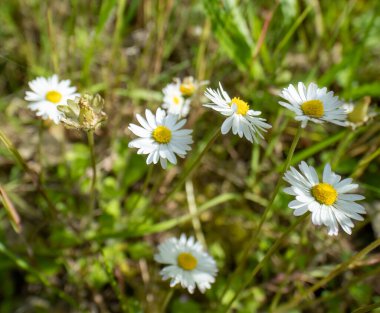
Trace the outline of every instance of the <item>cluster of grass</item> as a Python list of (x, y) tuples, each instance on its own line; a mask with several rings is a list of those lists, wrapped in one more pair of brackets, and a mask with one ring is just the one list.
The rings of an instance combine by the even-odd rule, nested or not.
[[(0, 196), (5, 209), (0, 209), (0, 312), (158, 312), (163, 311), (174, 312), (215, 312), (222, 309), (237, 295), (233, 309), (237, 312), (347, 312), (359, 308), (356, 312), (374, 311), (380, 302), (379, 275), (379, 250), (366, 250), (379, 236), (379, 169), (380, 125), (377, 117), (354, 131), (331, 125), (308, 125), (295, 151), (292, 165), (304, 160), (321, 170), (326, 162), (330, 162), (336, 172), (344, 176), (353, 176), (360, 184), (368, 212), (365, 220), (357, 224), (352, 235), (327, 236), (325, 228), (317, 228), (306, 220), (290, 233), (245, 289), (240, 293), (242, 279), (248, 276), (276, 241), (296, 219), (288, 207), (290, 197), (280, 192), (238, 279), (230, 279), (269, 201), (298, 127), (291, 114), (278, 104), (278, 92), (290, 83), (313, 81), (334, 90), (343, 99), (354, 102), (370, 95), (372, 109), (376, 108), (380, 95), (380, 42), (379, 1), (280, 0), (276, 1), (224, 0), (177, 1), (173, 0), (143, 0), (65, 1), (11, 0), (1, 4), (0, 15), (0, 132)], [(161, 89), (174, 78), (188, 75), (208, 81), (213, 88), (221, 80), (226, 88), (242, 96), (266, 117), (273, 127), (260, 144), (252, 144), (231, 134), (217, 139), (181, 188), (172, 193), (184, 171), (200, 154), (223, 118), (203, 108), (204, 99), (200, 91), (193, 103), (187, 126), (194, 129), (194, 149), (178, 166), (163, 170), (158, 166), (149, 169), (144, 158), (127, 146), (132, 137), (127, 127), (136, 113), (148, 108), (154, 110), (162, 104)], [(23, 100), (28, 81), (38, 76), (48, 76), (55, 73), (71, 81), (81, 92), (100, 93), (104, 98), (108, 121), (95, 133), (95, 152), (97, 163), (96, 210), (90, 210), (91, 159), (85, 134), (37, 119)], [(207, 293), (190, 295), (180, 288), (168, 299), (169, 285), (159, 277), (160, 266), (152, 259), (157, 245), (169, 235), (195, 234), (216, 260), (219, 270), (216, 282)], [(343, 263), (356, 256), (355, 262)]]

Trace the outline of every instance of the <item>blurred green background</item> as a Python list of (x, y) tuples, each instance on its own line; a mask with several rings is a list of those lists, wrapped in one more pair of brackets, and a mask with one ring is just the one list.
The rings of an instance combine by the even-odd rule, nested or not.
[[(12, 142), (31, 168), (39, 172), (58, 214), (52, 218), (47, 204), (31, 176), (25, 173), (4, 145), (0, 145), (0, 181), (2, 189), (19, 214), (21, 221), (15, 224), (4, 209), (0, 208), (0, 312), (157, 312), (170, 285), (159, 278), (159, 266), (152, 260), (156, 245), (169, 234), (193, 233), (187, 199), (193, 195), (199, 210), (205, 210), (200, 218), (210, 253), (216, 258), (219, 269), (217, 281), (208, 293), (191, 295), (176, 289), (167, 312), (213, 312), (219, 307), (218, 298), (243, 248), (250, 230), (256, 227), (278, 177), (297, 126), (291, 114), (278, 105), (280, 89), (292, 83), (313, 81), (334, 90), (344, 101), (359, 101), (366, 96), (371, 96), (370, 109), (376, 112), (380, 97), (380, 36), (379, 1), (375, 0), (294, 0), (272, 1), (206, 0), (189, 1), (171, 0), (44, 1), (32, 0), (7, 0), (0, 4), (0, 128)], [(355, 131), (328, 125), (308, 127), (297, 148), (293, 164), (304, 160), (321, 169), (325, 162), (331, 162), (338, 173), (348, 176), (354, 173), (365, 196), (369, 214), (364, 222), (358, 223), (352, 236), (328, 237), (325, 230), (306, 223), (291, 236), (236, 304), (236, 312), (268, 312), (279, 304), (287, 301), (380, 235), (379, 158), (367, 161), (380, 145), (380, 123), (377, 117)], [(148, 108), (154, 110), (162, 104), (161, 89), (174, 78), (188, 76), (209, 81), (212, 88), (221, 80), (226, 90), (245, 99), (274, 126), (260, 146), (231, 135), (220, 137), (189, 181), (195, 191), (181, 190), (162, 207), (156, 204), (174, 184), (183, 164), (165, 171), (155, 167), (147, 193), (135, 207), (147, 170), (145, 159), (127, 148), (131, 135), (127, 127), (136, 113)], [(55, 73), (62, 79), (70, 79), (80, 92), (100, 93), (105, 99), (108, 121), (96, 134), (96, 156), (98, 164), (98, 203), (96, 212), (88, 212), (87, 200), (90, 183), (90, 160), (85, 134), (37, 120), (23, 99), (28, 82), (38, 76), (48, 76)], [(379, 270), (380, 254), (379, 249), (308, 299), (293, 312), (347, 312), (364, 305), (380, 301)], [(246, 275), (294, 218), (287, 205), (291, 198), (281, 193), (265, 225), (257, 248), (251, 255)], [(194, 129), (194, 145), (191, 160), (223, 118), (201, 107), (205, 100), (200, 93), (193, 103), (188, 125)], [(235, 288), (233, 284), (228, 292), (232, 298)]]

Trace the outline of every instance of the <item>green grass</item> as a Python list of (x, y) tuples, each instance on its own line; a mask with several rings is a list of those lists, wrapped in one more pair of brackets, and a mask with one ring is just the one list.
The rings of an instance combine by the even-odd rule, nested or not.
[[(2, 204), (0, 211), (0, 313), (17, 312), (160, 312), (171, 287), (159, 277), (160, 266), (152, 259), (157, 245), (166, 238), (184, 233), (205, 239), (209, 253), (216, 259), (219, 271), (216, 282), (207, 293), (190, 295), (184, 289), (176, 288), (167, 303), (166, 312), (220, 312), (235, 295), (234, 312), (271, 312), (295, 304), (285, 312), (335, 312), (376, 310), (380, 300), (378, 282), (379, 248), (359, 255), (364, 257), (347, 267), (342, 264), (373, 243), (380, 236), (378, 198), (380, 129), (378, 115), (354, 132), (336, 126), (309, 124), (296, 148), (292, 165), (304, 160), (321, 171), (325, 162), (332, 162), (334, 169), (342, 176), (354, 176), (366, 198), (367, 216), (364, 222), (357, 223), (352, 237), (342, 233), (336, 238), (328, 237), (325, 227), (316, 227), (307, 220), (288, 235), (269, 259), (259, 264), (276, 242), (296, 220), (288, 206), (291, 197), (281, 192), (276, 197), (239, 277), (229, 281), (252, 235), (258, 228), (280, 174), (298, 126), (291, 113), (280, 107), (278, 93), (290, 83), (313, 81), (334, 91), (345, 101), (359, 101), (365, 96), (371, 96), (371, 110), (377, 111), (380, 97), (380, 42), (379, 1), (312, 0), (252, 1), (246, 0), (140, 1), (136, 0), (66, 1), (11, 0), (2, 3), (0, 11), (0, 183)], [(272, 124), (273, 128), (258, 145), (232, 135), (219, 136), (203, 155), (202, 151), (224, 119), (201, 105), (206, 101), (200, 92), (193, 101), (188, 127), (193, 128), (193, 149), (185, 160), (165, 171), (156, 165), (152, 170), (150, 180), (145, 180), (149, 172), (144, 158), (127, 146), (132, 137), (127, 127), (137, 112), (159, 108), (162, 100), (161, 89), (174, 78), (189, 76), (208, 81), (214, 89), (220, 80), (227, 91), (246, 100)], [(95, 154), (97, 165), (96, 204), (94, 212), (89, 209), (89, 192), (91, 188), (91, 161), (86, 134), (38, 120), (28, 108), (24, 97), (28, 82), (38, 76), (48, 76), (56, 72), (63, 79), (70, 79), (80, 92), (100, 93), (104, 98), (108, 121), (95, 132)], [(258, 264), (261, 268), (241, 293), (236, 293)], [(319, 286), (336, 269), (344, 269), (335, 277)], [(18, 213), (20, 221), (15, 220), (13, 209)]]

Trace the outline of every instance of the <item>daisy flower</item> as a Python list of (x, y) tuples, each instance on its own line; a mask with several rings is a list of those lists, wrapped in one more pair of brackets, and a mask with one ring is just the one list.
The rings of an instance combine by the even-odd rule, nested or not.
[(157, 164), (159, 160), (161, 165), (164, 170), (167, 166), (167, 160), (175, 165), (177, 162), (176, 154), (183, 159), (189, 150), (191, 150), (190, 144), (193, 142), (191, 136), (192, 130), (186, 129), (181, 129), (187, 121), (185, 119), (179, 120), (177, 115), (171, 114), (166, 115), (165, 111), (159, 108), (158, 108), (155, 116), (150, 110), (146, 109), (145, 114), (146, 118), (143, 118), (140, 114), (135, 115), (141, 126), (130, 124), (128, 128), (139, 138), (133, 140), (129, 143), (129, 147), (136, 148), (138, 149), (138, 154), (147, 154), (147, 165), (152, 163)]
[(371, 102), (371, 98), (368, 96), (366, 96), (356, 103), (355, 104), (351, 102), (347, 103), (344, 103), (342, 107), (345, 111), (347, 114), (347, 118), (346, 125), (354, 129), (366, 123), (377, 114), (369, 109), (369, 106)]
[(180, 87), (181, 86), (179, 81), (167, 85), (163, 90), (164, 97), (162, 107), (168, 111), (169, 113), (178, 115), (180, 117), (184, 117), (188, 115), (190, 108), (190, 99), (185, 99), (182, 94)]
[(66, 105), (68, 99), (73, 100), (76, 96), (80, 96), (76, 93), (76, 88), (70, 86), (70, 80), (59, 81), (57, 74), (48, 78), (39, 77), (29, 83), (30, 91), (26, 91), (25, 100), (31, 102), (28, 106), (29, 109), (36, 112), (36, 115), (41, 117), (44, 119), (50, 119), (54, 121), (54, 123), (58, 124), (63, 114), (57, 109), (57, 105)]
[(322, 181), (320, 182), (317, 174), (315, 170), (312, 166), (308, 166), (304, 161), (300, 163), (298, 172), (293, 166), (284, 174), (284, 180), (291, 184), (291, 187), (285, 188), (284, 192), (297, 197), (296, 200), (290, 201), (289, 207), (294, 210), (294, 215), (298, 216), (302, 215), (308, 211), (312, 213), (312, 223), (315, 225), (323, 225), (328, 226), (328, 235), (338, 235), (338, 224), (347, 234), (351, 234), (351, 229), (354, 225), (351, 219), (362, 221), (363, 217), (359, 214), (366, 214), (365, 208), (354, 201), (363, 200), (365, 196), (350, 193), (359, 186), (352, 183), (352, 179), (348, 178), (341, 180), (340, 176), (331, 171), (330, 165), (326, 164), (324, 168)]
[(310, 83), (307, 88), (302, 82), (298, 82), (298, 92), (296, 89), (291, 83), (288, 88), (284, 88), (280, 96), (288, 102), (279, 101), (279, 103), (296, 114), (295, 120), (301, 121), (301, 127), (306, 127), (308, 121), (319, 123), (328, 122), (342, 126), (346, 126), (346, 120), (347, 116), (345, 111), (342, 107), (342, 104), (332, 91), (328, 92), (326, 87), (320, 88), (314, 83)]
[(240, 138), (244, 137), (248, 140), (253, 143), (253, 141), (258, 142), (258, 137), (263, 138), (261, 132), (266, 132), (267, 129), (271, 128), (271, 125), (267, 124), (265, 119), (257, 117), (262, 113), (259, 111), (255, 111), (251, 109), (249, 104), (238, 97), (231, 98), (224, 90), (221, 84), (219, 83), (219, 89), (214, 90), (210, 88), (206, 89), (205, 96), (212, 102), (203, 106), (211, 108), (227, 117), (223, 123), (221, 129), (222, 134), (227, 134), (232, 129), (233, 134), (237, 134)]
[(179, 79), (175, 80), (178, 82), (180, 91), (181, 93), (185, 98), (193, 96), (196, 91), (202, 86), (208, 84), (208, 81), (199, 81), (195, 80), (192, 76), (187, 76), (189, 77), (185, 77), (182, 81)]
[(175, 238), (168, 239), (158, 246), (158, 253), (153, 257), (158, 263), (167, 264), (160, 272), (164, 280), (171, 279), (170, 283), (170, 287), (173, 287), (179, 283), (192, 294), (197, 286), (199, 290), (203, 293), (208, 289), (211, 288), (211, 284), (214, 283), (217, 270), (216, 264), (213, 258), (208, 253), (204, 252), (200, 243), (195, 241), (192, 236), (188, 238), (183, 234), (182, 234), (179, 239)]

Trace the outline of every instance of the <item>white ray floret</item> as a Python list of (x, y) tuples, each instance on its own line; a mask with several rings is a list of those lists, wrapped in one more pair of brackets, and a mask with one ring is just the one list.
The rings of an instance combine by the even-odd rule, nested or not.
[(258, 117), (262, 113), (259, 111), (255, 111), (251, 109), (247, 102), (244, 101), (237, 97), (231, 98), (224, 90), (220, 82), (219, 84), (219, 88), (215, 90), (210, 88), (206, 89), (205, 96), (212, 102), (204, 105), (205, 107), (209, 107), (227, 117), (223, 123), (221, 129), (222, 134), (227, 134), (232, 129), (233, 134), (237, 135), (242, 138), (243, 136), (248, 140), (253, 143), (253, 141), (258, 142), (258, 137), (263, 138), (261, 132), (265, 132), (272, 126), (267, 123), (265, 119)]
[(211, 288), (211, 284), (214, 283), (217, 272), (216, 264), (213, 258), (203, 250), (202, 245), (198, 242), (196, 242), (192, 236), (188, 238), (183, 234), (178, 238), (171, 238), (162, 243), (158, 247), (158, 252), (154, 257), (157, 262), (167, 265), (161, 270), (161, 274), (164, 280), (170, 279), (170, 287), (173, 287), (178, 284), (185, 288), (192, 294), (197, 286), (203, 294), (207, 289)]
[(167, 161), (176, 165), (177, 161), (176, 155), (182, 158), (191, 150), (190, 145), (193, 141), (191, 136), (192, 130), (188, 129), (180, 129), (186, 124), (186, 119), (178, 120), (178, 115), (170, 114), (167, 115), (165, 111), (159, 108), (154, 115), (150, 110), (146, 109), (145, 113), (146, 119), (139, 114), (135, 115), (141, 126), (130, 124), (128, 128), (139, 138), (133, 140), (129, 143), (129, 147), (136, 148), (138, 149), (138, 154), (147, 154), (148, 156), (146, 161), (148, 165), (152, 163), (157, 164), (159, 160), (161, 165), (164, 169), (167, 167)]
[(39, 77), (29, 83), (30, 91), (26, 91), (25, 99), (31, 103), (28, 106), (31, 110), (36, 112), (36, 115), (45, 119), (51, 119), (54, 123), (58, 124), (62, 116), (62, 112), (58, 111), (57, 106), (67, 104), (67, 100), (73, 100), (78, 94), (75, 87), (70, 86), (70, 80), (59, 81), (58, 75), (54, 75), (48, 78)]
[(323, 225), (328, 226), (328, 235), (338, 235), (339, 230), (338, 225), (348, 234), (351, 234), (354, 226), (352, 219), (361, 221), (364, 218), (359, 214), (366, 214), (365, 208), (354, 201), (363, 200), (364, 196), (352, 193), (351, 192), (359, 187), (357, 184), (353, 184), (351, 178), (347, 178), (342, 180), (340, 176), (331, 171), (330, 165), (326, 164), (324, 169), (321, 183), (316, 172), (312, 166), (308, 166), (304, 161), (299, 166), (299, 171), (292, 167), (285, 173), (284, 179), (292, 186), (284, 189), (285, 192), (297, 198), (289, 203), (289, 207), (294, 210), (294, 215), (299, 216), (310, 210), (312, 217), (312, 223), (315, 225)]
[(188, 115), (190, 108), (190, 99), (186, 99), (182, 94), (180, 87), (181, 86), (180, 81), (176, 81), (178, 82), (168, 84), (163, 90), (164, 97), (162, 107), (172, 114), (176, 114), (180, 117), (185, 117)]
[(320, 88), (314, 83), (310, 83), (307, 88), (302, 82), (298, 82), (298, 90), (291, 84), (286, 88), (283, 89), (280, 96), (288, 102), (279, 101), (279, 104), (294, 112), (296, 115), (295, 119), (301, 122), (302, 128), (306, 127), (308, 120), (317, 123), (321, 123), (328, 122), (342, 126), (346, 126), (347, 115), (345, 111), (342, 107), (342, 103), (332, 91), (327, 91), (327, 87)]

